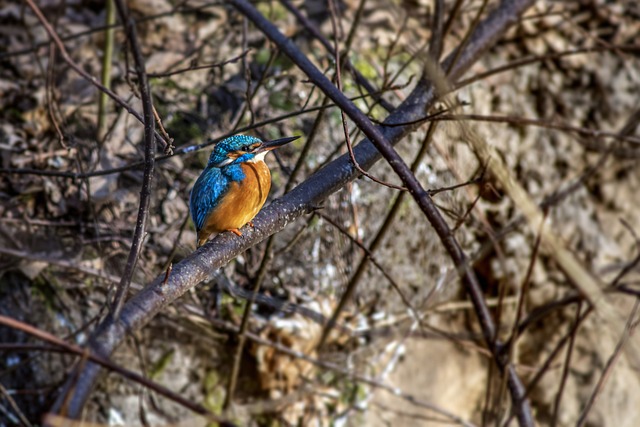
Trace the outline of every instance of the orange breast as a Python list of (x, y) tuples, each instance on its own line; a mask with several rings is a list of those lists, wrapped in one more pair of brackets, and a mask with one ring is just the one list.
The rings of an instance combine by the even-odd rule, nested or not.
[(221, 201), (208, 218), (204, 227), (200, 232), (199, 237), (234, 229), (238, 229), (245, 225), (254, 218), (263, 206), (270, 190), (271, 182), (271, 176), (268, 166), (263, 161), (242, 163), (241, 167), (245, 175), (245, 180), (233, 182)]

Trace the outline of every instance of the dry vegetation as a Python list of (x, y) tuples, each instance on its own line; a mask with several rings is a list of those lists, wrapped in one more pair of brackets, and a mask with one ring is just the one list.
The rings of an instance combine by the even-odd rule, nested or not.
[[(114, 425), (206, 424), (193, 413), (206, 411), (241, 425), (542, 425), (634, 426), (640, 417), (640, 347), (634, 329), (640, 319), (640, 166), (640, 7), (636, 0), (536, 1), (462, 77), (451, 81), (436, 74), (430, 57), (438, 15), (445, 24), (441, 60), (459, 47), (473, 46), (468, 37), (500, 2), (475, 0), (445, 0), (441, 16), (434, 1), (276, 1), (256, 3), (256, 8), (296, 45), (327, 77), (336, 81), (336, 60), (308, 29), (315, 26), (332, 47), (338, 39), (342, 65), (347, 60), (377, 92), (371, 96), (346, 65), (341, 72), (342, 91), (377, 125), (430, 77), (441, 91), (453, 89), (425, 112), (435, 119), (416, 123), (395, 147), (424, 187), (434, 191), (432, 198), (467, 258), (484, 307), (496, 329), (488, 344), (481, 311), (438, 235), (410, 195), (364, 177), (345, 183), (310, 214), (298, 215), (270, 239), (278, 205), (241, 238), (223, 235), (195, 254), (195, 233), (188, 215), (188, 192), (206, 162), (211, 144), (238, 131), (269, 139), (292, 135), (304, 136), (269, 159), (273, 175), (272, 200), (280, 197), (347, 152), (340, 109), (248, 19), (226, 2), (131, 0), (129, 6), (157, 114), (157, 157), (153, 171), (143, 244), (128, 294), (181, 275), (196, 282), (170, 294), (157, 315), (142, 313), (113, 354), (89, 340), (105, 321), (126, 268), (145, 187), (145, 129), (141, 122), (110, 98), (101, 106), (99, 80), (141, 116), (144, 98), (136, 68), (136, 45), (119, 24), (113, 29), (113, 51), (109, 47), (109, 16), (103, 2), (8, 2), (0, 6), (0, 332), (0, 426), (37, 425), (49, 411)], [(144, 384), (114, 371), (91, 378), (84, 370), (88, 362), (57, 340), (87, 348), (150, 380)], [(383, 182), (406, 186), (383, 158), (368, 173)], [(352, 289), (335, 327), (321, 346), (325, 321), (334, 314), (347, 289)], [(523, 385), (526, 401), (515, 401), (504, 369)], [(83, 392), (82, 375), (96, 384), (80, 398), (80, 412), (67, 397)], [(216, 250), (235, 256), (215, 275)], [(361, 142), (363, 133), (347, 119), (351, 142)], [(257, 305), (245, 302), (256, 282), (261, 285)], [(68, 56), (52, 40), (43, 19), (62, 40)], [(250, 307), (247, 333), (238, 334), (245, 308)], [(160, 386), (195, 404), (190, 408), (160, 390)], [(239, 369), (234, 393), (229, 392), (234, 363)], [(310, 20), (306, 23), (292, 14), (292, 8)]]

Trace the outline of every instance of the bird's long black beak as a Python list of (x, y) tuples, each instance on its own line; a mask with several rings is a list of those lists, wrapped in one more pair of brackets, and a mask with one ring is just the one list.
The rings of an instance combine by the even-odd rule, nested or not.
[(255, 151), (255, 153), (258, 153), (266, 151), (270, 151), (274, 149), (278, 148), (300, 138), (300, 136), (294, 136), (292, 137), (287, 137), (270, 141), (263, 142)]

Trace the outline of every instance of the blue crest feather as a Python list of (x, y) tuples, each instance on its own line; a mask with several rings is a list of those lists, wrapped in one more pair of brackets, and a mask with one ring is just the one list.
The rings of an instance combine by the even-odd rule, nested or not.
[[(261, 142), (260, 139), (252, 136), (242, 135), (235, 135), (218, 142), (214, 147), (209, 159), (208, 166), (218, 165), (228, 159), (228, 153), (240, 150), (245, 146)], [(245, 158), (241, 161), (239, 157), (235, 162), (249, 160)]]

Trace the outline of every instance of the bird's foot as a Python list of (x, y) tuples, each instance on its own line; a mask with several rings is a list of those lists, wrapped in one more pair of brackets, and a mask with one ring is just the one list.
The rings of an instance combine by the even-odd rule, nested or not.
[(231, 230), (227, 230), (235, 234), (236, 235), (241, 237), (242, 235), (242, 233), (238, 230), (240, 229), (229, 229)]
[(249, 221), (248, 224), (251, 228), (255, 228), (255, 226), (253, 222), (254, 221)]
[(324, 209), (324, 204), (323, 206), (320, 202), (319, 204), (315, 204), (309, 207), (307, 213), (311, 213), (319, 210)]

